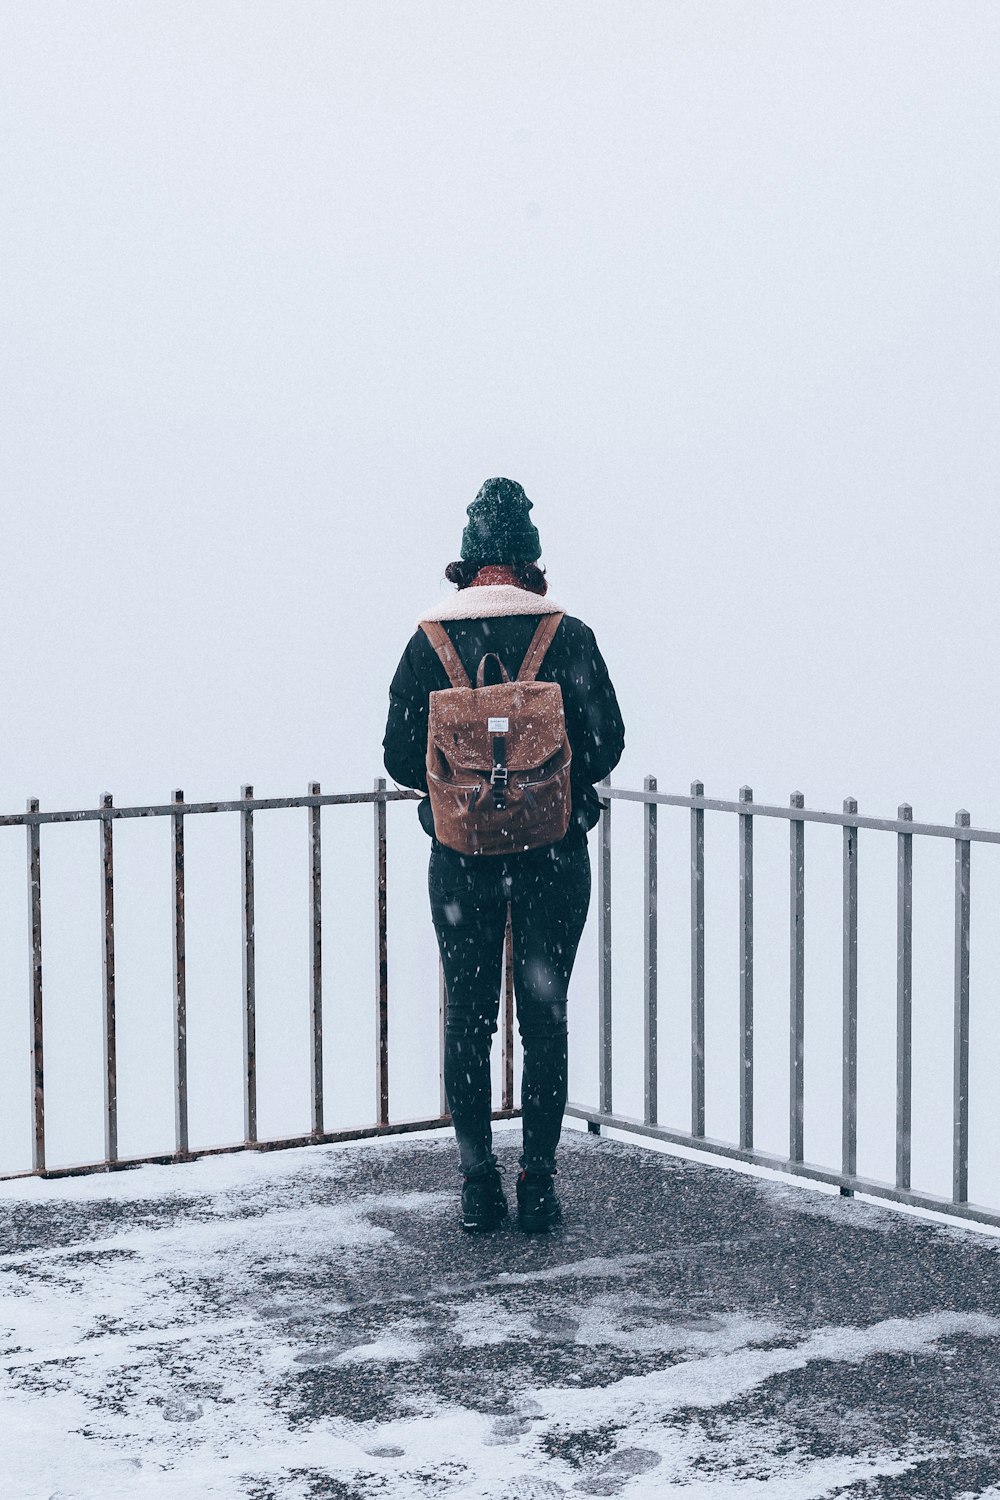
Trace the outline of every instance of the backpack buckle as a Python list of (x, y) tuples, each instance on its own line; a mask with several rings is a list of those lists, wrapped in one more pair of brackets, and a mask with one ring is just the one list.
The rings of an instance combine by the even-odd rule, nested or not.
[(493, 789), (494, 805), (498, 811), (506, 810), (506, 793), (508, 778), (508, 770), (506, 764), (506, 741), (503, 734), (494, 734), (492, 741), (492, 753), (493, 765), (490, 783)]

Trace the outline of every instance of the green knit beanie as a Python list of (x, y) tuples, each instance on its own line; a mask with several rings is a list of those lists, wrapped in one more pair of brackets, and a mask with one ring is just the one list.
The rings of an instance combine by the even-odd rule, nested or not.
[(461, 559), (482, 565), (534, 562), (542, 555), (538, 532), (528, 515), (533, 506), (521, 485), (507, 478), (497, 477), (486, 480), (467, 512), (469, 519), (462, 536)]

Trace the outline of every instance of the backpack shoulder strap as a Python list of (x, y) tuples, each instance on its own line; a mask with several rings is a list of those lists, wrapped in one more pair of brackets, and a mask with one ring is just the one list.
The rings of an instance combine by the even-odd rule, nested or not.
[(517, 681), (526, 682), (534, 681), (549, 647), (564, 616), (559, 612), (544, 616), (538, 626), (530, 644), (517, 677)]
[(439, 622), (422, 621), (420, 626), (443, 665), (454, 688), (471, 688), (471, 681), (448, 634)]

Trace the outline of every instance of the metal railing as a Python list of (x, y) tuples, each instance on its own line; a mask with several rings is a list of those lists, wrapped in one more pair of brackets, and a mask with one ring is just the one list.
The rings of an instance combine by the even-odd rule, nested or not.
[[(239, 800), (187, 803), (181, 790), (166, 804), (117, 808), (107, 793), (95, 809), (45, 812), (33, 798), (24, 813), (0, 815), (0, 827), (24, 826), (27, 838), (29, 915), (32, 1114), (32, 1165), (30, 1171), (4, 1174), (8, 1178), (28, 1175), (65, 1176), (255, 1148), (262, 1150), (399, 1133), (445, 1125), (449, 1120), (443, 1082), (444, 984), (439, 972), (439, 1115), (426, 1119), (392, 1121), (390, 1114), (389, 1065), (389, 978), (387, 805), (418, 798), (418, 793), (388, 789), (380, 777), (369, 792), (324, 795), (315, 781), (304, 796), (255, 799), (252, 786), (244, 785)], [(98, 822), (101, 886), (104, 1158), (70, 1166), (47, 1167), (44, 1045), (45, 1011), (43, 978), (42, 825)], [(173, 997), (174, 1149), (143, 1157), (120, 1157), (118, 1138), (118, 1071), (116, 1006), (114, 828), (121, 819), (168, 818), (172, 829), (173, 902), (172, 923)], [(185, 900), (185, 823), (191, 816), (238, 814), (241, 827), (242, 943), (242, 1080), (244, 1139), (238, 1143), (191, 1145), (189, 1125), (186, 919)], [(254, 866), (254, 815), (262, 810), (305, 810), (309, 880), (309, 1074), (311, 1130), (307, 1135), (260, 1140), (257, 1127), (256, 973)], [(375, 1004), (375, 1122), (332, 1132), (325, 1127), (323, 1042), (322, 809), (370, 803), (374, 822)], [(511, 1118), (521, 1112), (514, 1108), (513, 1037), (513, 985), (509, 923), (505, 947), (501, 1103), (493, 1118)]]
[[(843, 1195), (861, 1193), (999, 1226), (999, 1211), (969, 1202), (970, 881), (972, 843), (1000, 844), (1000, 832), (970, 827), (969, 812), (959, 810), (954, 826), (914, 822), (909, 804), (900, 805), (896, 820), (860, 816), (855, 799), (845, 800), (842, 814), (805, 809), (802, 793), (794, 793), (787, 808), (754, 803), (750, 787), (741, 788), (738, 802), (706, 798), (702, 782), (692, 782), (690, 796), (661, 793), (651, 775), (640, 792), (603, 784), (598, 867), (599, 1039), (598, 1108), (570, 1105), (567, 1112), (597, 1130), (603, 1125), (838, 1186)], [(952, 1190), (950, 1198), (914, 1190), (911, 1184), (912, 1055), (913, 838), (949, 839), (954, 845), (954, 935), (952, 1157)], [(857, 1175), (858, 1070), (858, 836), (861, 829), (896, 834), (896, 1039), (895, 1182), (888, 1182)], [(842, 1051), (841, 1170), (804, 1161), (805, 909), (805, 827), (808, 822), (842, 827)], [(789, 1109), (787, 1158), (754, 1148), (754, 982), (753, 831), (755, 818), (783, 819), (789, 823)], [(739, 1141), (729, 1142), (705, 1135), (705, 812), (729, 813), (738, 819), (739, 947)], [(691, 1129), (683, 1131), (658, 1124), (657, 1059), (657, 807), (690, 808), (690, 897)], [(612, 1088), (612, 942), (611, 851), (612, 809), (615, 801), (641, 803), (644, 810), (644, 1117), (640, 1120), (614, 1113)]]
[[(757, 804), (746, 786), (736, 802), (707, 798), (699, 781), (687, 796), (659, 792), (655, 778), (647, 776), (642, 791), (604, 785), (597, 864), (598, 984), (598, 1107), (570, 1104), (566, 1112), (599, 1130), (602, 1125), (801, 1176), (837, 1187), (1000, 1226), (1000, 1212), (968, 1202), (969, 1146), (970, 886), (972, 843), (1000, 844), (1000, 832), (973, 828), (967, 811), (957, 813), (955, 826), (917, 823), (905, 803), (894, 820), (862, 816), (851, 798), (840, 813), (805, 809), (803, 795), (794, 793), (787, 808)], [(30, 945), (29, 985), (32, 1100), (32, 1166), (25, 1175), (68, 1175), (247, 1149), (270, 1149), (399, 1133), (445, 1125), (449, 1119), (443, 1081), (444, 982), (439, 969), (439, 1114), (428, 1119), (391, 1120), (389, 1080), (389, 968), (387, 807), (419, 794), (388, 789), (381, 778), (370, 792), (323, 794), (315, 781), (303, 797), (255, 798), (250, 785), (233, 801), (187, 803), (179, 790), (167, 804), (117, 808), (108, 794), (95, 809), (46, 812), (32, 799), (24, 813), (0, 815), (0, 827), (22, 826), (26, 830)], [(101, 883), (104, 1157), (99, 1161), (53, 1166), (46, 1163), (41, 829), (44, 824), (97, 822)], [(168, 818), (172, 833), (172, 955), (174, 1139), (172, 1149), (139, 1158), (119, 1154), (115, 941), (115, 823), (135, 818)], [(185, 857), (185, 820), (211, 814), (238, 814), (241, 832), (242, 958), (242, 1082), (244, 1137), (240, 1142), (192, 1144), (189, 1127)], [(307, 1134), (260, 1140), (257, 1127), (256, 980), (254, 861), (254, 815), (264, 810), (304, 810), (309, 883), (309, 1069), (310, 1129)], [(373, 904), (375, 920), (374, 1029), (375, 1039), (374, 1120), (349, 1129), (326, 1129), (323, 1062), (322, 809), (362, 804), (373, 807)], [(913, 877), (913, 838), (949, 839), (954, 844), (954, 948), (952, 1192), (949, 1197), (914, 1190), (911, 1184)], [(858, 1072), (858, 835), (861, 829), (896, 834), (896, 1041), (895, 1182), (862, 1177), (857, 1172)], [(805, 827), (810, 822), (842, 828), (842, 1146), (840, 1171), (804, 1160), (805, 924)], [(754, 819), (782, 819), (789, 824), (789, 1108), (787, 1157), (760, 1150), (754, 1143)], [(734, 1143), (705, 1135), (705, 812), (729, 814), (737, 818), (739, 910), (739, 1139)], [(658, 1123), (658, 811), (660, 805), (690, 809), (690, 910), (691, 1118), (688, 1132)], [(643, 1118), (616, 1114), (613, 1107), (612, 808), (616, 799), (643, 806)], [(515, 1117), (511, 936), (509, 925), (505, 947), (500, 1105), (493, 1118)]]

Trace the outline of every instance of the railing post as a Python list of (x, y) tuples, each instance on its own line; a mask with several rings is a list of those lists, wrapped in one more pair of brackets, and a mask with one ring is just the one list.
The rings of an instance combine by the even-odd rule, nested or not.
[(444, 1057), (446, 1041), (447, 1003), (447, 990), (443, 965), (439, 955), (438, 964), (439, 1031), (439, 1101), (440, 1115), (442, 1119), (449, 1118), (450, 1111), (445, 1084)]
[[(909, 1191), (911, 1183), (912, 1048), (912, 834), (900, 832), (897, 836), (897, 909), (896, 932), (897, 945), (896, 1030), (896, 1188)], [(899, 821), (912, 821), (912, 806), (904, 803), (897, 808)]]
[[(644, 1116), (646, 1124), (656, 1124), (658, 1119), (658, 1002), (657, 903), (658, 899), (657, 836), (657, 803), (647, 801), (644, 805), (644, 887), (645, 894), (644, 927)], [(645, 792), (657, 791), (657, 777), (647, 775), (644, 780)]]
[[(970, 883), (971, 843), (968, 838), (956, 837), (955, 848), (954, 1035), (954, 1127), (953, 1150), (953, 1201), (960, 1204), (968, 1201), (969, 1105), (970, 941)], [(970, 814), (963, 809), (956, 814), (956, 827), (963, 829), (970, 827)]]
[(386, 783), (385, 778), (376, 778), (374, 785), (375, 792), (374, 809), (376, 935), (376, 1104), (378, 1125), (387, 1125), (389, 1121), (388, 1023), (388, 954), (387, 931), (387, 805), (385, 797)]
[[(857, 1171), (857, 1012), (858, 990), (858, 829), (846, 824), (843, 829), (843, 994), (842, 1083), (842, 1171), (845, 1176), (854, 1177)], [(856, 815), (859, 806), (854, 798), (844, 800), (843, 810), (846, 815)], [(841, 1187), (841, 1196), (853, 1196), (853, 1188)]]
[[(753, 820), (750, 812), (739, 814), (740, 985), (740, 1032), (741, 1054), (740, 1115), (740, 1144), (745, 1151), (753, 1148)], [(742, 786), (739, 793), (740, 803), (751, 804), (754, 796), (750, 787)]]
[(503, 1070), (501, 1103), (504, 1110), (512, 1110), (514, 1095), (514, 991), (512, 913), (508, 904), (504, 944), (503, 975), (504, 990), (503, 1007), (503, 1032), (502, 1055)]
[[(103, 944), (102, 955), (104, 1090), (104, 1154), (106, 1163), (114, 1163), (118, 1156), (116, 1010), (114, 900), (113, 826), (111, 816), (101, 816), (100, 828), (102, 875), (101, 884)], [(111, 809), (113, 805), (112, 795), (106, 792), (101, 799), (101, 809)]]
[[(704, 810), (694, 806), (691, 811), (691, 875), (690, 898), (691, 952), (691, 1134), (697, 1138), (705, 1135), (705, 975)], [(693, 799), (705, 796), (702, 781), (693, 781), (690, 789)]]
[[(602, 802), (600, 826), (600, 854), (598, 870), (599, 1018), (599, 1106), (602, 1113), (611, 1114), (613, 1102), (612, 1075), (612, 931), (611, 798), (604, 798)], [(605, 778), (601, 785), (610, 786), (610, 778)]]
[[(795, 1163), (804, 1160), (804, 1005), (805, 947), (805, 878), (804, 821), (792, 819), (790, 823), (790, 1000), (789, 1159)], [(804, 808), (804, 798), (802, 792), (794, 792), (789, 799), (791, 808)]]
[(175, 1104), (175, 1146), (178, 1154), (187, 1154), (189, 1148), (186, 983), (185, 878), (183, 791), (177, 788), (173, 793), (173, 801), (177, 810), (171, 815), (174, 881), (173, 916), (173, 970), (174, 1014), (173, 1021)]
[[(321, 813), (321, 805), (309, 806), (310, 937), (311, 972), (310, 977), (310, 1061), (311, 1131), (314, 1136), (321, 1136), (324, 1130), (323, 1029), (322, 920)], [(309, 785), (309, 796), (318, 797), (321, 793), (321, 783), (312, 781)]]
[[(40, 825), (35, 821), (26, 824), (28, 877), (32, 1030), (32, 1065), (33, 1111), (32, 1164), (34, 1172), (43, 1173), (46, 1165), (45, 1130), (43, 1015), (42, 950), (40, 855)], [(39, 800), (29, 799), (26, 806), (29, 814), (39, 812)]]
[[(257, 1102), (255, 993), (255, 928), (253, 810), (246, 806), (241, 813), (242, 845), (242, 921), (243, 943), (243, 999), (244, 1112), (245, 1142), (253, 1145), (257, 1139)], [(253, 786), (245, 783), (240, 791), (243, 801), (253, 800)]]

